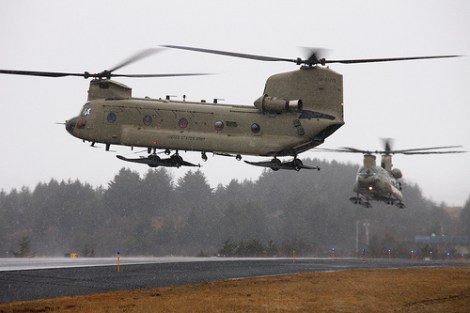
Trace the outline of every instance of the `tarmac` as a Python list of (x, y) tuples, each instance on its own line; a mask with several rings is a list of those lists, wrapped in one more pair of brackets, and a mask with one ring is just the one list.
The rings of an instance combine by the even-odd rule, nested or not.
[(64, 258), (0, 259), (0, 303), (8, 303), (16, 301), (83, 295), (109, 291), (147, 289), (187, 284), (265, 276), (278, 276), (297, 273), (310, 272), (340, 271), (361, 269), (380, 268), (445, 267), (452, 266), (468, 266), (468, 263), (458, 261), (434, 260), (429, 261), (405, 259), (369, 259), (345, 258), (213, 258), (120, 258), (119, 265), (116, 258), (100, 258), (68, 259)]

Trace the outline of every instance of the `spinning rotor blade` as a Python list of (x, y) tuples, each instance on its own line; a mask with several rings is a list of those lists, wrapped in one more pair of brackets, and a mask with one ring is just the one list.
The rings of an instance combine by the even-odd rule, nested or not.
[(14, 70), (0, 70), (0, 74), (24, 75), (31, 76), (53, 77), (77, 76), (84, 77), (86, 73), (76, 73), (58, 72), (34, 71)]
[(358, 149), (350, 147), (342, 147), (340, 148), (333, 149), (325, 148), (319, 148), (315, 150), (319, 151), (332, 152), (349, 153), (353, 153), (370, 154), (374, 154), (378, 151), (371, 151)]
[(190, 76), (210, 75), (212, 75), (209, 73), (176, 73), (172, 74), (111, 74), (111, 77), (121, 77), (140, 78), (161, 77), (171, 77)]
[(432, 150), (449, 149), (456, 148), (460, 148), (463, 146), (441, 146), (439, 147), (419, 148), (412, 149), (396, 150), (392, 151), (392, 153), (399, 154), (411, 155), (416, 154), (439, 154), (458, 153), (465, 153), (466, 151), (453, 150), (447, 151), (430, 151)]
[(162, 50), (163, 49), (154, 48), (150, 48), (141, 51), (137, 53), (125, 60), (120, 63), (108, 71), (112, 72), (137, 61), (147, 57), (158, 52)]
[(337, 63), (348, 64), (363, 63), (384, 62), (398, 61), (413, 60), (427, 59), (444, 58), (448, 58), (459, 57), (462, 55), (441, 55), (437, 56), (429, 56), (407, 57), (385, 58), (362, 59), (340, 60), (324, 60), (324, 64), (331, 63)]
[(391, 150), (392, 152), (393, 139), (391, 138), (382, 138), (383, 145), (385, 150), (385, 154), (390, 154)]
[(445, 154), (460, 153), (464, 153), (468, 151), (453, 150), (447, 151), (434, 151), (432, 150), (449, 149), (456, 148), (460, 148), (463, 146), (442, 146), (438, 147), (418, 148), (407, 149), (397, 150), (392, 150), (388, 144), (385, 150), (377, 150), (373, 151), (367, 150), (363, 150), (350, 147), (343, 147), (336, 149), (317, 149), (320, 151), (334, 152), (351, 153), (374, 154), (392, 155), (395, 154), (413, 155), (422, 154)]
[(111, 74), (111, 77), (119, 77), (138, 78), (146, 78), (171, 77), (192, 76), (211, 75), (210, 73), (175, 73), (171, 74), (172, 73), (168, 74)]
[(455, 150), (451, 151), (437, 151), (419, 152), (404, 152), (400, 154), (409, 155), (417, 155), (434, 154), (450, 154), (461, 153), (465, 153), (468, 151), (462, 151)]
[(172, 45), (163, 45), (162, 47), (177, 49), (193, 51), (205, 53), (215, 54), (228, 56), (244, 58), (265, 61), (282, 61), (298, 63), (296, 59), (290, 59), (274, 57), (265, 56), (248, 54), (231, 52), (224, 51), (218, 50), (205, 49), (192, 47)]
[(51, 77), (55, 78), (59, 77), (74, 76), (86, 78), (104, 79), (103, 78), (109, 79), (112, 77), (123, 77), (138, 78), (161, 77), (195, 76), (198, 75), (209, 75), (202, 73), (184, 73), (162, 74), (116, 74), (112, 72), (158, 52), (163, 50), (158, 48), (150, 48), (139, 52), (128, 58), (114, 67), (110, 70), (105, 70), (101, 72), (97, 73), (93, 73), (85, 72), (81, 73), (61, 72), (37, 71), (15, 70), (4, 70), (0, 69), (0, 74), (23, 75), (30, 76)]
[[(108, 77), (105, 72), (100, 73), (92, 74), (86, 72), (82, 73), (51, 72), (35, 71), (9, 70), (0, 70), (0, 74), (24, 75), (28, 76), (51, 77), (55, 78), (60, 77), (72, 76), (88, 78), (90, 77), (97, 78)], [(134, 78), (171, 77), (188, 76), (211, 75), (208, 73), (179, 73), (157, 74), (119, 74), (109, 73), (109, 77), (123, 77)]]
[(346, 64), (363, 63), (382, 62), (397, 61), (414, 60), (425, 59), (460, 57), (460, 55), (451, 55), (429, 56), (407, 57), (385, 58), (363, 59), (358, 59), (328, 60), (324, 58), (319, 58), (317, 55), (321, 53), (322, 49), (310, 49), (310, 56), (306, 59), (297, 58), (295, 59), (284, 58), (265, 56), (232, 52), (217, 50), (205, 49), (192, 47), (172, 45), (163, 45), (162, 47), (185, 50), (229, 56), (265, 61), (280, 61), (291, 62), (299, 65), (304, 64), (310, 66), (319, 64), (324, 65), (330, 63), (339, 63)]

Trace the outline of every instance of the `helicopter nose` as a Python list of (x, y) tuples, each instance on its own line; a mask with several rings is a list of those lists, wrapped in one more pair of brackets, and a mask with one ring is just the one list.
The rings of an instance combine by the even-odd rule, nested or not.
[(65, 125), (67, 132), (68, 132), (73, 135), (73, 131), (77, 122), (78, 118), (76, 117), (66, 121), (66, 125)]

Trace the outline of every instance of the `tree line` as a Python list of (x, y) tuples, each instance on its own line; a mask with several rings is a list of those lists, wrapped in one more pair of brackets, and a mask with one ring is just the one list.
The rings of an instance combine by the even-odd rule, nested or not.
[(404, 195), (407, 208), (403, 210), (383, 204), (374, 203), (372, 209), (353, 205), (349, 199), (358, 166), (314, 159), (303, 162), (319, 165), (323, 171), (266, 171), (256, 180), (232, 181), (228, 184), (211, 188), (202, 170), (190, 171), (175, 181), (165, 168), (151, 169), (143, 176), (123, 167), (106, 188), (95, 188), (78, 180), (70, 181), (40, 183), (32, 190), (25, 187), (8, 192), (0, 192), (0, 257), (25, 256), (56, 256), (76, 252), (81, 256), (111, 256), (119, 250), (123, 255), (137, 255), (160, 256), (171, 255), (290, 256), (293, 250), (299, 256), (328, 256), (332, 250), (338, 255), (351, 256), (363, 249), (376, 256), (382, 256), (391, 249), (397, 254), (408, 254), (409, 249), (416, 247), (414, 236), (435, 234), (470, 235), (470, 200), (466, 204), (459, 220), (452, 219), (445, 211), (445, 204), (437, 204), (423, 197), (419, 186), (404, 184)]

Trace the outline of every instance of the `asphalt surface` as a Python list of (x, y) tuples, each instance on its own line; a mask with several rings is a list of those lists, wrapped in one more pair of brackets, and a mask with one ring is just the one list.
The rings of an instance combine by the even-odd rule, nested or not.
[(390, 268), (469, 265), (464, 263), (440, 261), (421, 261), (390, 259), (368, 259), (364, 261), (355, 258), (335, 259), (302, 258), (294, 260), (288, 259), (243, 259), (208, 258), (199, 260), (193, 259), (163, 262), (159, 261), (152, 263), (142, 262), (132, 263), (123, 261), (118, 273), (116, 265), (102, 265), (96, 264), (88, 266), (84, 263), (80, 263), (79, 267), (49, 268), (35, 269), (31, 266), (27, 269), (3, 269), (0, 273), (0, 303), (8, 303), (16, 301), (67, 296), (74, 296), (118, 290), (125, 290), (148, 289), (194, 283), (260, 276), (280, 275), (307, 272), (332, 271), (372, 268)]

